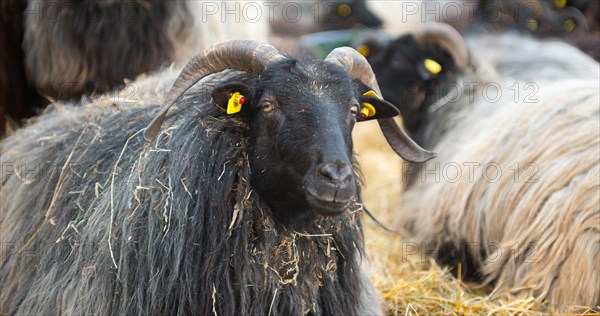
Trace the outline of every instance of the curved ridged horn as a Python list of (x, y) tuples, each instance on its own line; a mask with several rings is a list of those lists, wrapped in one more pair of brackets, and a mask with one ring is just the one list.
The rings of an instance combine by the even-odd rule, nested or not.
[[(358, 80), (381, 96), (381, 92), (372, 69), (366, 59), (355, 50), (349, 47), (341, 47), (334, 50), (326, 57), (325, 61), (341, 66), (349, 73), (352, 78)], [(398, 125), (392, 118), (378, 120), (381, 129), (388, 143), (397, 154), (404, 159), (411, 162), (424, 162), (436, 156), (435, 153), (426, 150), (422, 148), (411, 139)]]
[(470, 63), (469, 51), (466, 43), (458, 31), (451, 26), (443, 23), (435, 23), (431, 22), (424, 25), (422, 29), (413, 33), (414, 38), (421, 47), (426, 44), (436, 44), (442, 46), (452, 57), (457, 66), (461, 69), (465, 69)]
[(192, 58), (184, 68), (169, 91), (157, 115), (149, 125), (144, 133), (144, 139), (150, 143), (157, 135), (169, 109), (175, 102), (180, 97), (190, 88), (200, 80), (210, 74), (215, 73), (228, 69), (234, 69), (254, 73), (261, 73), (266, 67), (270, 63), (287, 58), (275, 48), (268, 44), (250, 40), (231, 40), (224, 42), (212, 45), (202, 53)]

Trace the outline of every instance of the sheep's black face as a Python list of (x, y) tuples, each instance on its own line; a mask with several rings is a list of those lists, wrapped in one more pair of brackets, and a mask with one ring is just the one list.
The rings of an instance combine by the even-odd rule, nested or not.
[[(378, 79), (383, 95), (398, 107), (403, 117), (405, 127), (418, 143), (422, 143), (418, 133), (421, 126), (427, 122), (429, 114), (429, 106), (457, 88), (456, 83), (458, 71), (450, 55), (444, 50), (434, 45), (430, 47), (420, 47), (412, 35), (405, 35), (383, 45), (373, 46), (369, 45), (372, 53), (367, 57)], [(441, 68), (437, 69), (426, 68), (425, 60), (434, 61)]]
[(345, 211), (351, 201), (355, 198), (356, 188), (352, 158), (352, 142), (351, 133), (357, 117), (359, 94), (347, 73), (338, 67), (324, 63), (313, 64), (305, 67), (294, 62), (287, 62), (272, 67), (262, 74), (255, 87), (252, 105), (252, 130), (253, 150), (251, 160), (253, 186), (259, 193), (264, 192), (263, 198), (278, 212), (285, 217), (311, 210), (323, 215), (338, 215)]
[[(240, 89), (246, 89), (249, 102), (244, 103), (244, 110), (250, 121), (252, 147), (250, 151), (252, 187), (282, 220), (289, 220), (297, 215), (315, 213), (327, 216), (338, 215), (344, 212), (357, 195), (355, 172), (353, 165), (353, 146), (351, 134), (364, 98), (364, 85), (353, 82), (348, 73), (339, 66), (324, 62), (301, 63), (294, 60), (288, 60), (269, 66), (249, 87)], [(381, 100), (368, 100), (383, 113), (382, 107), (393, 108), (391, 104)]]

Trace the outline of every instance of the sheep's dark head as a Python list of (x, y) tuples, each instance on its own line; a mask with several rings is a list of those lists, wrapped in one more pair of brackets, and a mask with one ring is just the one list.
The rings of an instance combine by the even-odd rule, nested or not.
[(276, 34), (297, 36), (312, 33), (335, 30), (344, 30), (356, 27), (378, 28), (382, 26), (383, 22), (375, 13), (369, 9), (365, 0), (327, 0), (325, 1), (301, 1), (294, 6), (298, 12), (300, 20), (291, 22), (286, 15), (288, 13), (285, 4), (282, 8), (281, 14), (275, 15), (275, 19), (271, 23), (271, 31)]
[[(581, 0), (558, 0), (554, 1), (538, 0), (514, 0), (510, 1), (500, 0), (480, 0), (476, 13), (480, 20), (485, 26), (499, 31), (507, 29), (516, 29), (522, 31), (528, 32), (535, 36), (544, 37), (550, 36), (552, 37), (569, 35), (573, 33), (587, 33), (588, 29), (588, 23), (586, 16), (583, 12), (591, 13), (592, 10), (597, 10), (598, 6), (590, 3), (594, 3), (597, 1)], [(594, 23), (592, 18), (589, 22)]]
[(322, 215), (337, 215), (345, 211), (352, 200), (356, 198), (356, 183), (352, 157), (352, 144), (351, 133), (355, 122), (378, 118), (385, 136), (399, 155), (408, 160), (421, 162), (433, 157), (432, 153), (423, 150), (402, 132), (391, 118), (399, 114), (394, 106), (380, 98), (379, 88), (370, 67), (364, 58), (351, 48), (336, 49), (323, 61), (299, 62), (281, 54), (272, 46), (252, 41), (231, 41), (216, 45), (190, 62), (173, 85), (159, 114), (147, 129), (144, 136), (148, 141), (154, 138), (168, 109), (177, 98), (204, 76), (226, 69), (244, 70), (259, 75), (245, 83), (227, 83), (213, 90), (212, 95), (215, 102), (223, 108), (228, 107), (229, 101), (239, 93), (246, 99), (241, 108), (232, 104), (229, 112), (246, 116), (250, 124), (251, 149), (249, 153), (252, 185), (261, 198), (277, 213), (285, 218), (311, 210)]
[(337, 0), (335, 1), (324, 1), (321, 3), (323, 15), (319, 20), (319, 25), (323, 31), (329, 30), (348, 29), (361, 24), (363, 27), (378, 28), (382, 26), (383, 21), (370, 10), (365, 0)]
[[(250, 155), (253, 187), (274, 210), (295, 214), (307, 209), (314, 209), (325, 215), (332, 215), (342, 213), (356, 195), (352, 158), (352, 144), (351, 131), (360, 114), (361, 104), (365, 99), (358, 87), (341, 67), (327, 62), (297, 62), (291, 58), (270, 65), (250, 86), (226, 85), (213, 91), (213, 99), (219, 104), (226, 104), (232, 93), (239, 92), (248, 97), (241, 115), (247, 115), (250, 121), (251, 148)], [(380, 118), (395, 116), (397, 110), (385, 101), (369, 97)]]
[(425, 25), (421, 31), (393, 38), (382, 32), (369, 33), (355, 45), (359, 47), (363, 46), (365, 51), (369, 52), (367, 58), (377, 76), (382, 92), (390, 102), (397, 106), (403, 117), (405, 126), (410, 133), (418, 139), (418, 131), (422, 124), (426, 122), (433, 105), (437, 102), (443, 102), (449, 93), (458, 91), (457, 81), (461, 72), (467, 68), (470, 62), (468, 48), (460, 34), (449, 25), (438, 23)]

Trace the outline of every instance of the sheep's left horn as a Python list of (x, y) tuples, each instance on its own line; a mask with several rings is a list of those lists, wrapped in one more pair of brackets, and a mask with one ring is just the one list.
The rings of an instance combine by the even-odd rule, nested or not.
[(200, 80), (210, 74), (222, 71), (226, 69), (234, 69), (254, 73), (261, 73), (270, 63), (287, 58), (274, 47), (261, 42), (249, 40), (231, 40), (229, 41), (216, 44), (211, 46), (202, 53), (191, 59), (183, 69), (179, 76), (175, 81), (157, 115), (149, 125), (144, 133), (144, 139), (150, 143), (157, 135), (169, 109), (175, 102), (180, 97), (190, 88)]
[[(426, 150), (422, 148), (411, 139), (398, 125), (392, 118), (378, 120), (381, 129), (388, 143), (397, 154), (404, 159), (411, 162), (424, 162), (436, 156), (435, 153)], [(349, 47), (341, 47), (334, 50), (326, 57), (325, 61), (336, 64), (346, 69), (353, 79), (357, 79), (381, 96), (381, 92), (372, 69), (366, 59), (355, 50)]]

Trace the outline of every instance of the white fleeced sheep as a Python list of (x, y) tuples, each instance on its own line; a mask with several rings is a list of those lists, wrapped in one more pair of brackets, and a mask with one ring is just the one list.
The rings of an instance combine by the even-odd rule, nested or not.
[(479, 35), (466, 38), (474, 58), (474, 69), (463, 76), (463, 92), (433, 114), (424, 132), (426, 142), (439, 155), (420, 169), (413, 184), (406, 191), (397, 213), (398, 227), (408, 231), (421, 243), (423, 250), (434, 254), (440, 262), (456, 266), (460, 263), (463, 276), (472, 277), (486, 283), (495, 283), (499, 290), (518, 295), (530, 295), (545, 300), (553, 308), (563, 309), (573, 305), (600, 305), (600, 119), (599, 64), (573, 47), (557, 42), (541, 42), (515, 34), (490, 36)]

